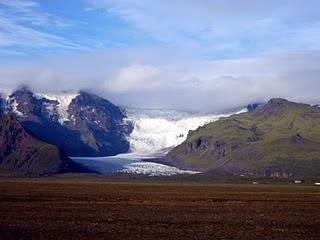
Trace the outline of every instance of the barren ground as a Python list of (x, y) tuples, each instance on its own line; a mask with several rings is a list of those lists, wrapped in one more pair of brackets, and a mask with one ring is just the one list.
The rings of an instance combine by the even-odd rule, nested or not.
[(207, 184), (203, 183), (147, 182), (142, 180), (130, 182), (126, 181), (106, 181), (63, 179), (53, 179), (0, 179), (0, 239), (122, 239), (167, 239), (272, 239), (305, 240), (320, 239), (320, 188), (312, 186), (231, 184), (213, 183)]

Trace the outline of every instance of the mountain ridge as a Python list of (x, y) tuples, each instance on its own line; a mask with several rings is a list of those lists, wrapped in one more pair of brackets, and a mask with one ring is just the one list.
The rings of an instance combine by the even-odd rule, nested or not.
[(305, 176), (320, 176), (320, 108), (306, 104), (292, 102), (279, 98), (273, 98), (268, 101), (268, 103), (250, 112), (223, 118), (213, 123), (208, 124), (194, 131), (190, 131), (186, 141), (169, 152), (167, 156), (163, 159), (163, 162), (184, 169), (238, 175), (265, 176), (278, 177)]
[(77, 94), (73, 94), (66, 99), (54, 97), (48, 97), (44, 94), (36, 94), (32, 92), (27, 88), (23, 87), (13, 92), (8, 98), (6, 104), (6, 108), (8, 112), (13, 112), (17, 118), (26, 129), (36, 137), (46, 142), (56, 145), (63, 150), (70, 156), (83, 156), (87, 157), (108, 156), (127, 152), (130, 146), (127, 138), (132, 130), (132, 125), (125, 121), (126, 115), (124, 111), (107, 100), (96, 95), (81, 91)]

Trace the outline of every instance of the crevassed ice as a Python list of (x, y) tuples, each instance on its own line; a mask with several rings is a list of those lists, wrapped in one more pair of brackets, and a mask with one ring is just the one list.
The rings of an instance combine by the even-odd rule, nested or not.
[(156, 176), (171, 176), (181, 174), (196, 174), (200, 172), (193, 171), (181, 170), (177, 168), (161, 164), (150, 162), (135, 162), (137, 163), (132, 163), (125, 165), (123, 169), (118, 171), (118, 172), (122, 173), (135, 174), (141, 175)]
[[(70, 117), (68, 111), (69, 106), (73, 99), (74, 99), (80, 94), (46, 94), (38, 93), (35, 95), (39, 98), (45, 98), (51, 100), (55, 100), (59, 102), (57, 110), (58, 111), (59, 119), (58, 118), (59, 123), (63, 125), (65, 122), (70, 121)], [(52, 109), (52, 107), (48, 106), (47, 108), (50, 112)]]
[[(188, 132), (211, 122), (216, 121), (220, 118), (232, 115), (230, 114), (196, 114), (187, 112), (170, 110), (151, 110), (131, 109), (127, 109), (127, 115), (129, 120), (133, 122), (134, 128), (129, 138), (131, 152), (145, 154), (167, 152), (165, 151), (180, 144), (186, 140)], [(244, 109), (237, 113), (245, 112)]]

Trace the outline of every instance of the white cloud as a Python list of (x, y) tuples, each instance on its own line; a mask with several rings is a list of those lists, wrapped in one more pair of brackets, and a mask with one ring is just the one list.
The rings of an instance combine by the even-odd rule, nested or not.
[(109, 82), (107, 82), (107, 86), (111, 91), (118, 92), (145, 91), (155, 90), (159, 88), (163, 84), (159, 78), (160, 71), (155, 67), (148, 65), (130, 65), (119, 70), (114, 79)]
[[(162, 42), (167, 43), (204, 46), (203, 50), (212, 55), (235, 55), (239, 56), (244, 54), (271, 51), (278, 49), (293, 51), (303, 48), (303, 44), (307, 44), (308, 49), (320, 49), (316, 36), (320, 35), (318, 12), (320, 5), (318, 1), (312, 0), (301, 1), (297, 0), (271, 0), (267, 1), (253, 0), (243, 0), (239, 1), (229, 0), (163, 0), (159, 1), (117, 0), (88, 0), (92, 9), (105, 11), (108, 15), (113, 14), (133, 28), (139, 34), (143, 34)], [(303, 36), (313, 34), (308, 42)]]
[[(146, 107), (176, 108), (199, 111), (214, 111), (241, 106), (251, 102), (264, 101), (272, 97), (282, 97), (297, 101), (312, 102), (319, 102), (320, 49), (319, 40), (320, 33), (318, 7), (318, 1), (280, 0), (261, 1), (257, 0), (170, 0), (153, 1), (127, 0), (88, 0), (91, 4), (85, 9), (84, 13), (93, 15), (95, 11), (102, 11), (116, 24), (108, 27), (112, 28), (123, 27), (128, 36), (138, 35), (137, 42), (128, 40), (126, 47), (120, 45), (112, 49), (100, 49), (96, 51), (59, 56), (26, 61), (14, 61), (10, 64), (2, 64), (0, 70), (0, 91), (10, 90), (22, 84), (27, 84), (37, 91), (55, 91), (68, 90), (73, 91), (88, 89), (102, 95), (118, 104)], [(18, 55), (20, 48), (30, 49), (34, 47), (60, 49), (81, 49), (83, 45), (42, 28), (47, 24), (56, 28), (67, 28), (71, 26), (41, 10), (40, 2), (15, 0), (9, 1), (0, 0), (0, 53), (17, 50)], [(14, 12), (19, 12), (18, 18), (14, 18)], [(30, 16), (30, 24), (24, 23)], [(112, 41), (117, 42), (116, 35)], [(3, 7), (10, 11), (4, 11)]]
[(315, 103), (320, 101), (318, 92), (320, 88), (320, 68), (318, 64), (320, 60), (320, 52), (312, 52), (285, 54), (277, 54), (228, 60), (206, 60), (196, 59), (193, 54), (190, 59), (185, 56), (171, 59), (169, 53), (165, 54), (161, 51), (146, 52), (138, 54), (134, 51), (124, 53), (112, 50), (97, 54), (95, 53), (75, 56), (69, 59), (58, 58), (32, 64), (20, 63), (22, 67), (12, 66), (0, 69), (0, 83), (1, 89), (8, 89), (26, 83), (37, 91), (58, 91), (67, 90), (74, 91), (85, 89), (95, 92), (121, 105), (127, 105), (145, 107), (155, 107), (183, 109), (187, 110), (212, 112), (242, 106), (254, 102), (265, 101), (272, 97), (281, 97), (304, 102)]
[(20, 47), (21, 52), (30, 51), (34, 49), (50, 48), (55, 50), (62, 49), (68, 50), (81, 49), (86, 49), (86, 46), (68, 39), (53, 32), (54, 29), (71, 27), (72, 23), (69, 21), (47, 12), (42, 8), (38, 2), (27, 0), (0, 0), (0, 48), (9, 48), (7, 47), (16, 48), (13, 52), (18, 52)]

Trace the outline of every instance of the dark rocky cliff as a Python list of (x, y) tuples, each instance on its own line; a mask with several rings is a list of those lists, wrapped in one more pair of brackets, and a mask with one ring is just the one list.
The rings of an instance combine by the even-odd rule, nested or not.
[(69, 159), (65, 153), (64, 153), (57, 147), (39, 140), (29, 134), (17, 120), (13, 114), (2, 114), (0, 118), (0, 175), (5, 176), (39, 176), (70, 172), (79, 173), (85, 173), (90, 172), (89, 170), (76, 163)]
[(25, 87), (16, 91), (11, 95), (7, 104), (9, 111), (13, 112), (24, 127), (31, 133), (38, 138), (46, 142), (56, 145), (63, 150), (70, 156), (104, 156), (113, 155), (129, 151), (129, 143), (127, 138), (132, 130), (131, 124), (126, 122), (126, 116), (123, 110), (103, 98), (85, 92), (81, 92), (75, 96), (67, 107), (65, 111), (66, 116), (61, 116), (59, 109), (62, 104), (57, 100), (52, 100), (43, 96), (39, 97), (34, 94)]

